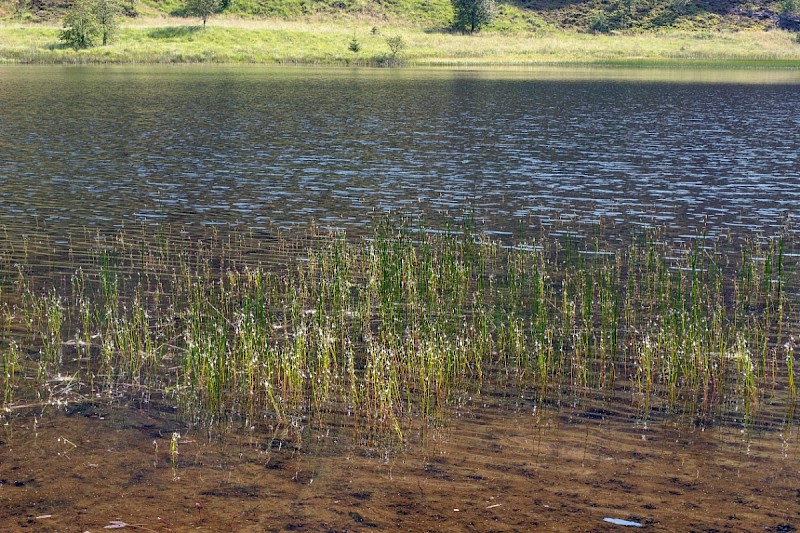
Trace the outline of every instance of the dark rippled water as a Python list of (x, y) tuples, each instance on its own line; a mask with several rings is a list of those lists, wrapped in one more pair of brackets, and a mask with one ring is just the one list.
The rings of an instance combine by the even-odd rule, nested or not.
[(108, 226), (135, 221), (258, 226), (307, 224), (310, 220), (353, 229), (384, 211), (424, 215), (433, 220), (471, 212), (494, 230), (516, 230), (566, 216), (591, 221), (600, 219), (662, 224), (686, 232), (707, 220), (712, 228), (779, 225), (800, 203), (800, 76), (784, 75), (776, 84), (762, 71), (726, 77), (715, 83), (667, 75), (631, 78), (599, 74), (578, 76), (572, 71), (495, 74), (488, 72), (290, 69), (242, 67), (61, 67), (23, 68), (3, 67), (0, 76), (0, 224), (14, 226), (46, 221), (51, 227)]

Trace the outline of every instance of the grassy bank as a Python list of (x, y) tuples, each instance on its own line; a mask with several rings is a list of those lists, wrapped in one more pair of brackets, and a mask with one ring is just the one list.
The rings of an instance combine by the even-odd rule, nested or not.
[[(111, 44), (78, 51), (62, 46), (58, 39), (59, 25), (32, 25), (8, 23), (0, 26), (0, 63), (225, 63), (375, 65), (387, 64), (390, 54), (386, 37), (401, 36), (406, 45), (399, 57), (407, 65), (597, 65), (663, 66), (800, 67), (800, 44), (792, 33), (781, 31), (686, 31), (609, 35), (596, 35), (558, 30), (487, 32), (476, 35), (464, 35), (432, 30), (401, 23), (383, 23), (371, 20), (347, 21), (305, 21), (214, 19), (205, 30), (195, 21), (182, 18), (164, 18), (138, 21), (125, 25)], [(355, 53), (347, 47), (355, 37), (361, 49)]]

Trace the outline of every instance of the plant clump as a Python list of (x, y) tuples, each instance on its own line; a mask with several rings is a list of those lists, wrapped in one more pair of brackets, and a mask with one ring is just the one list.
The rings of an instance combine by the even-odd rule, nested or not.
[[(683, 407), (694, 413), (722, 412), (748, 422), (764, 404), (793, 406), (796, 399), (794, 364), (798, 321), (797, 254), (788, 252), (785, 234), (733, 242), (699, 233), (690, 243), (670, 244), (658, 229), (633, 234), (627, 243), (610, 243), (565, 232), (517, 242), (500, 242), (465, 226), (457, 232), (434, 232), (402, 222), (382, 221), (366, 239), (315, 231), (305, 235), (259, 238), (239, 233), (208, 235), (197, 243), (182, 229), (88, 237), (79, 251), (64, 252), (73, 262), (55, 272), (42, 272), (35, 254), (0, 240), (0, 284), (4, 406), (44, 396), (29, 387), (46, 387), (56, 376), (73, 376), (73, 393), (91, 397), (137, 395), (177, 406), (187, 420), (211, 425), (241, 421), (249, 425), (288, 425), (305, 418), (322, 421), (328, 413), (347, 411), (357, 427), (401, 435), (409, 420), (430, 420), (460, 397), (485, 387), (529, 390), (538, 401), (556, 403), (563, 397), (629, 398), (646, 416)], [(53, 245), (42, 245), (49, 262)]]
[(387, 63), (393, 66), (401, 63), (402, 54), (407, 46), (405, 39), (399, 35), (386, 37), (386, 43), (389, 49), (389, 54), (387, 58)]
[(107, 45), (117, 30), (119, 24), (118, 20), (122, 10), (121, 6), (114, 0), (77, 0), (67, 12), (63, 21), (63, 28), (59, 35), (59, 39), (66, 45), (76, 49), (88, 48), (97, 44)]

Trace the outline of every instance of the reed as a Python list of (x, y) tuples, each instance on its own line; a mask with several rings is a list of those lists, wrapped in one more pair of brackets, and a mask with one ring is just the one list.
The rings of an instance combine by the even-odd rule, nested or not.
[(15, 390), (17, 386), (17, 373), (19, 369), (20, 353), (17, 344), (13, 342), (3, 350), (3, 362), (2, 366), (3, 378), (3, 410), (7, 410), (14, 402)]
[(64, 266), (38, 262), (35, 251), (12, 242), (0, 242), (6, 266), (19, 261), (14, 282), (2, 285), (4, 405), (12, 405), (20, 396), (19, 374), (32, 367), (42, 383), (55, 374), (72, 375), (94, 394), (136, 395), (177, 405), (188, 421), (210, 425), (236, 423), (289, 427), (308, 417), (319, 425), (333, 412), (346, 412), (363, 431), (388, 433), (402, 439), (406, 423), (433, 419), (463, 393), (487, 387), (531, 389), (538, 400), (556, 400), (563, 395), (597, 394), (610, 398), (626, 393), (647, 414), (654, 404), (709, 410), (739, 403), (750, 420), (767, 398), (793, 406), (797, 396), (793, 368), (797, 320), (796, 257), (786, 236), (711, 239), (703, 227), (690, 242), (670, 241), (662, 229), (645, 230), (622, 243), (553, 229), (527, 241), (500, 242), (480, 233), (468, 222), (454, 230), (430, 231), (422, 222), (379, 220), (370, 234), (358, 237), (311, 228), (299, 235), (272, 235), (266, 240), (244, 232), (211, 232), (198, 242), (185, 228), (129, 229), (114, 235), (85, 236), (86, 243), (73, 241)]

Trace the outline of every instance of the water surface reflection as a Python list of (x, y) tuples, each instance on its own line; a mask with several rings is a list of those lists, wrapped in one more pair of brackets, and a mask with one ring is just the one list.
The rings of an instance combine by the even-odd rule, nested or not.
[(0, 224), (23, 225), (36, 218), (62, 228), (88, 225), (103, 227), (136, 221), (257, 226), (306, 224), (311, 220), (352, 229), (362, 227), (377, 212), (420, 214), (442, 221), (469, 210), (492, 229), (518, 231), (565, 215), (591, 221), (604, 218), (693, 229), (706, 221), (717, 231), (745, 226), (779, 225), (800, 199), (798, 79), (784, 74), (780, 83), (745, 83), (769, 78), (769, 73), (739, 73), (720, 83), (660, 79), (587, 78), (581, 71), (496, 74), (483, 72), (182, 67), (169, 69), (156, 67), (74, 68), (57, 67), (36, 69), (3, 68), (0, 83), (3, 158), (0, 162)]

